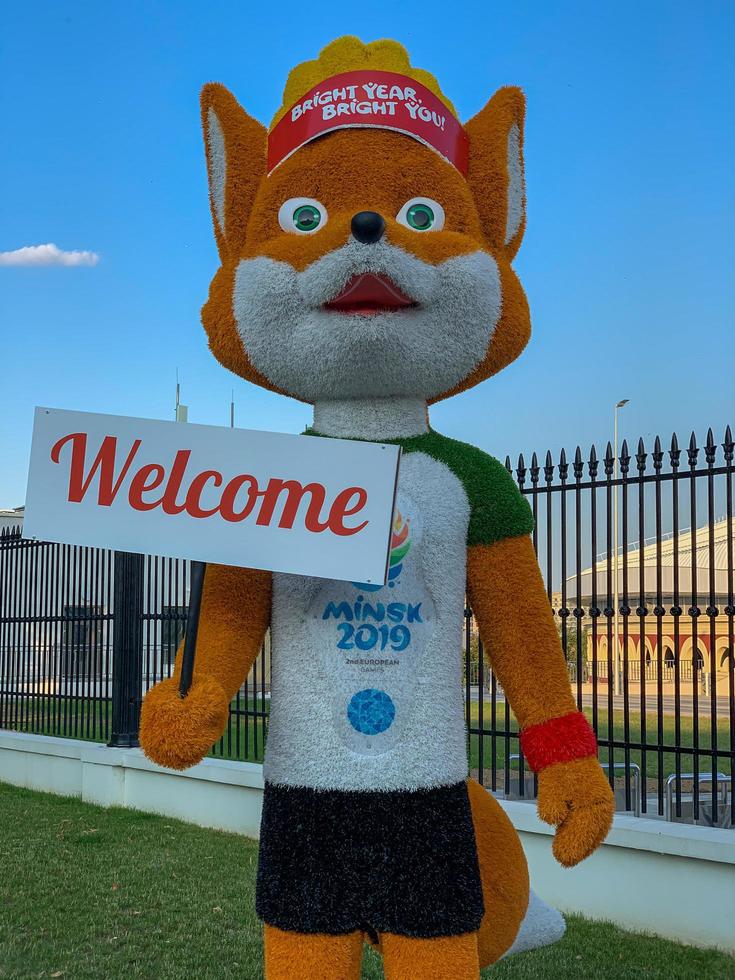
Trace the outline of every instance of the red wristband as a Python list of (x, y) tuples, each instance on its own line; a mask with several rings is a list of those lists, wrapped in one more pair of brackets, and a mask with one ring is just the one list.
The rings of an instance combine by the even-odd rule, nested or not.
[(520, 737), (521, 748), (528, 764), (535, 773), (555, 764), (597, 755), (597, 743), (595, 735), (585, 716), (579, 710), (568, 714), (528, 728), (522, 731)]

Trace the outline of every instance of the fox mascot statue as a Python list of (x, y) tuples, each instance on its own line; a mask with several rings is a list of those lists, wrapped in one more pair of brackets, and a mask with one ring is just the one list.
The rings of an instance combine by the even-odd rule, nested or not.
[[(265, 969), (268, 980), (352, 980), (360, 977), (363, 941), (379, 944), (387, 980), (471, 980), (507, 952), (558, 937), (561, 917), (533, 896), (519, 838), (498, 802), (468, 775), (461, 672), (461, 632), (467, 595), (492, 665), (518, 720), (525, 759), (538, 776), (538, 812), (556, 828), (553, 852), (563, 866), (576, 865), (603, 842), (614, 810), (611, 788), (597, 761), (595, 736), (572, 697), (559, 640), (532, 545), (532, 512), (502, 464), (472, 446), (442, 436), (429, 427), (427, 406), (486, 380), (518, 357), (531, 335), (527, 300), (511, 265), (524, 233), (523, 96), (518, 88), (503, 88), (464, 126), (432, 75), (413, 67), (400, 43), (343, 37), (290, 72), (281, 109), (268, 130), (247, 114), (224, 86), (208, 83), (201, 94), (213, 227), (221, 261), (202, 314), (211, 349), (222, 365), (255, 384), (313, 404), (315, 420), (306, 435), (399, 443), (402, 448), (389, 581), (382, 587), (213, 565), (206, 571), (193, 684), (185, 700), (178, 696), (179, 653), (175, 675), (150, 690), (143, 704), (140, 739), (147, 756), (165, 766), (181, 769), (199, 762), (225, 729), (229, 706), (271, 630), (272, 687), (256, 902), (265, 927)], [(388, 650), (371, 652), (366, 620), (390, 623)]]

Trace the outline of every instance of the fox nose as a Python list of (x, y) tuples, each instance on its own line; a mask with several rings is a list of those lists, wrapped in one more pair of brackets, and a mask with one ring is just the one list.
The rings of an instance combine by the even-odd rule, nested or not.
[(352, 217), (351, 224), (351, 231), (356, 240), (363, 244), (371, 244), (380, 240), (384, 234), (385, 228), (385, 219), (379, 214), (372, 211), (362, 211), (357, 213)]

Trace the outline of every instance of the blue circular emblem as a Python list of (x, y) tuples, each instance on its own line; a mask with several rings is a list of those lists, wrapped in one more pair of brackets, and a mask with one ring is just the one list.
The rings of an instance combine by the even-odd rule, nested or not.
[(355, 694), (350, 701), (347, 710), (348, 718), (353, 728), (364, 734), (373, 735), (381, 733), (387, 730), (393, 722), (395, 717), (395, 706), (388, 694), (380, 690), (374, 689), (365, 689)]

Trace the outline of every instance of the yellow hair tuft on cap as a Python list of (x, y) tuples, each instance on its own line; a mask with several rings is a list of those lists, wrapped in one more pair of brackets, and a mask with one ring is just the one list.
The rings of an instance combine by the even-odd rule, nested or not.
[(271, 123), (271, 129), (276, 125), (286, 112), (310, 90), (332, 76), (351, 71), (370, 69), (400, 73), (420, 83), (439, 97), (451, 112), (456, 115), (454, 107), (449, 99), (442, 93), (438, 81), (431, 73), (411, 66), (407, 50), (398, 41), (383, 39), (365, 44), (354, 36), (344, 36), (333, 41), (322, 50), (317, 59), (301, 63), (290, 72), (285, 86), (282, 105), (276, 113)]

